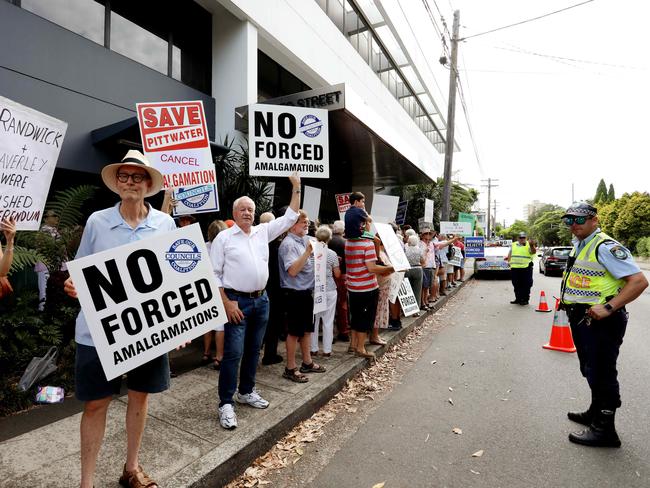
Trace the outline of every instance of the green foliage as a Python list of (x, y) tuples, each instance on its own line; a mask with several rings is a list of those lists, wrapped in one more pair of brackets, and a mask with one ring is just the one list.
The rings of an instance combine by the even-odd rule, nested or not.
[(612, 183), (611, 185), (610, 183), (607, 196), (607, 203), (615, 201), (616, 197), (615, 196), (615, 191)]
[[(443, 189), (444, 185), (443, 179), (439, 178), (436, 182), (429, 184), (412, 185), (393, 188), (393, 194), (402, 196), (403, 199), (408, 201), (406, 223), (417, 229), (419, 218), (423, 217), (424, 213), (424, 205), (425, 199), (430, 199), (434, 201), (434, 227), (439, 228), (440, 216), (440, 210), (442, 206)], [(450, 200), (450, 221), (456, 221), (460, 212), (469, 213), (471, 209), (478, 199), (478, 191), (474, 189), (469, 189), (457, 184), (453, 184), (451, 189)]]
[(560, 245), (568, 245), (571, 241), (571, 235), (569, 229), (562, 223), (561, 218), (564, 213), (564, 209), (556, 206), (556, 210), (551, 210), (539, 215), (530, 227), (530, 234), (539, 244), (547, 246)]
[(38, 250), (21, 246), (16, 244), (14, 247), (14, 255), (9, 273), (10, 275), (26, 267), (33, 267), (38, 262), (44, 259), (43, 255)]
[(93, 197), (98, 188), (91, 185), (83, 185), (56, 192), (52, 200), (47, 203), (45, 207), (45, 211), (54, 211), (59, 217), (59, 228), (72, 228), (79, 224), (83, 219), (83, 215), (81, 210), (85, 202)]
[(529, 233), (529, 227), (527, 223), (521, 220), (516, 220), (511, 226), (503, 230), (502, 234), (504, 238), (509, 239), (516, 239), (519, 233), (522, 232)]
[(608, 192), (604, 179), (601, 179), (597, 187), (597, 188), (593, 201), (595, 204), (599, 204), (601, 202), (607, 202)]
[(650, 237), (642, 237), (637, 241), (636, 248), (636, 255), (644, 257), (650, 257)]
[(219, 183), (219, 201), (222, 212), (230, 218), (233, 202), (241, 196), (248, 196), (256, 203), (256, 216), (271, 209), (272, 194), (267, 179), (249, 176), (249, 153), (247, 148), (242, 145), (233, 146), (233, 142), (226, 138), (222, 144), (231, 149), (230, 153), (218, 159), (215, 164), (217, 179)]
[(563, 207), (553, 204), (543, 204), (535, 211), (530, 214), (527, 222), (529, 226), (533, 225), (539, 217), (549, 212), (559, 210), (564, 210)]
[(637, 241), (642, 237), (650, 235), (650, 194), (646, 193), (635, 192), (623, 203), (622, 203), (616, 220), (613, 226), (614, 233), (613, 237), (625, 244), (629, 249), (634, 249)]

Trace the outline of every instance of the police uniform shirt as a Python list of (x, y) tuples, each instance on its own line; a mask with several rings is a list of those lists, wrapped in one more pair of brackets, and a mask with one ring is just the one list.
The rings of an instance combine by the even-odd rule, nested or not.
[[(597, 259), (607, 270), (614, 278), (619, 279), (638, 273), (640, 269), (634, 260), (629, 250), (616, 241), (612, 240), (605, 240), (598, 248), (597, 255)], [(580, 252), (594, 237), (598, 233), (602, 231), (599, 228), (581, 242), (576, 238), (573, 239), (573, 244), (576, 250), (575, 255), (577, 256)]]

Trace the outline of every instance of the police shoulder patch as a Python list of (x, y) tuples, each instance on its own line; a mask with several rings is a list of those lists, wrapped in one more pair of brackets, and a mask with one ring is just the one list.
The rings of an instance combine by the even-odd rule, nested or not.
[(620, 245), (615, 245), (609, 249), (610, 252), (616, 259), (623, 260), (627, 259), (629, 257), (629, 253), (626, 248)]

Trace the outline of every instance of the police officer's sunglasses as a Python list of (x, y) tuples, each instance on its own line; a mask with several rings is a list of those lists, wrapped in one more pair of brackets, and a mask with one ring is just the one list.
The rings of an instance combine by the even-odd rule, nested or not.
[(135, 174), (121, 173), (117, 173), (117, 180), (123, 183), (127, 183), (130, 177), (134, 183), (138, 184), (147, 179), (149, 179), (149, 175), (147, 174), (133, 173)]
[(563, 220), (566, 226), (570, 226), (574, 224), (583, 225), (586, 221), (590, 219), (592, 217), (582, 216), (572, 216), (570, 217), (565, 217)]

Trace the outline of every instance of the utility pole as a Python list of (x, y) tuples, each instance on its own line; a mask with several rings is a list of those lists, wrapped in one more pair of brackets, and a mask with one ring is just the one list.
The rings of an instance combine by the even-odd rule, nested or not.
[(571, 203), (572, 205), (575, 200), (574, 195), (574, 183), (572, 183), (571, 188)]
[(497, 202), (496, 198), (493, 202), (493, 216), (495, 227), (496, 229), (497, 221), (497, 216), (496, 218), (497, 212), (496, 214), (497, 206)]
[(499, 181), (498, 179), (493, 179), (489, 178), (486, 180), (482, 180), (483, 182), (487, 181), (487, 185), (480, 185), (483, 187), (487, 187), (488, 191), (487, 200), (487, 220), (486, 239), (489, 239), (491, 236), (490, 229), (491, 231), (491, 222), (490, 218), (491, 212), (491, 187), (499, 187), (492, 182)]
[(453, 25), (451, 44), (451, 57), (448, 110), (446, 138), (444, 176), (443, 197), (441, 213), (441, 220), (445, 221), (449, 221), (450, 209), (451, 178), (454, 142), (455, 112), (456, 94), (457, 74), (458, 76), (457, 65), (458, 42), (459, 36), (459, 24), (460, 14), (459, 10), (454, 10)]

